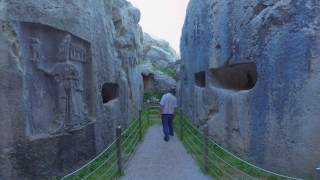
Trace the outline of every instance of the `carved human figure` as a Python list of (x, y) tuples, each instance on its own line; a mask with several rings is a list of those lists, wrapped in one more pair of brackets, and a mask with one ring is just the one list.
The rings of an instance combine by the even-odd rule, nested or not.
[(79, 71), (75, 65), (70, 62), (70, 54), (71, 36), (67, 34), (59, 47), (57, 58), (59, 62), (55, 64), (52, 69), (47, 69), (40, 65), (40, 63), (36, 63), (37, 68), (49, 75), (53, 76), (58, 85), (58, 116), (55, 121), (60, 125), (52, 134), (57, 134), (72, 130), (73, 129), (79, 127), (85, 123), (87, 118), (87, 110), (86, 105), (83, 100), (83, 88), (80, 82), (80, 75)]
[(41, 58), (40, 47), (40, 43), (39, 39), (35, 38), (31, 38), (31, 57), (33, 62), (37, 63), (39, 62)]

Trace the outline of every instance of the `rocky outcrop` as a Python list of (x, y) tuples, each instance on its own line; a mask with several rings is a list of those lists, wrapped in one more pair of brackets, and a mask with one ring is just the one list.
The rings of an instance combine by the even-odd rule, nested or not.
[(174, 68), (175, 63), (179, 58), (176, 52), (170, 45), (167, 41), (159, 39), (157, 39), (146, 33), (144, 33), (143, 38), (143, 61), (153, 63), (165, 68)]
[(228, 0), (223, 1), (211, 0), (198, 1), (191, 0), (189, 6), (181, 40), (182, 71), (180, 103), (184, 110), (195, 123), (200, 124), (208, 123), (210, 127), (210, 134), (226, 148), (238, 154), (243, 158), (269, 170), (292, 176), (303, 177), (309, 177), (313, 175), (314, 169), (320, 162), (319, 123), (320, 110), (317, 104), (320, 100), (319, 89), (320, 32), (320, 10), (319, 1), (313, 0), (242, 0), (238, 1)]
[(54, 176), (61, 176), (75, 169), (93, 157), (109, 144), (114, 139), (114, 127), (119, 124), (125, 126), (131, 117), (136, 115), (142, 102), (143, 89), (142, 78), (136, 62), (143, 56), (142, 31), (138, 24), (140, 17), (140, 12), (125, 0), (99, 0), (91, 1), (81, 0), (59, 1), (29, 0), (22, 1), (14, 0), (0, 0), (0, 7), (0, 79), (0, 170), (0, 179), (47, 179)]
[(178, 56), (174, 49), (170, 45), (167, 41), (158, 39), (155, 38), (144, 32), (143, 39), (143, 58), (141, 62), (140, 68), (143, 76), (144, 88), (145, 92), (157, 92), (162, 93), (172, 89), (176, 88), (176, 72), (178, 68), (177, 59), (178, 61)]
[(176, 80), (172, 77), (169, 75), (155, 68), (153, 64), (149, 63), (145, 63), (147, 64), (143, 64), (139, 67), (141, 68), (144, 85), (144, 90), (145, 92), (154, 93), (163, 93), (176, 88)]

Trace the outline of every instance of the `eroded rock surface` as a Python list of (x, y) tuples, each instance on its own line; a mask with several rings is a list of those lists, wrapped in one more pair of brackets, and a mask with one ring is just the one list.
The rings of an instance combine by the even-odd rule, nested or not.
[(58, 1), (30, 0), (21, 1), (17, 0), (1, 0), (0, 5), (0, 79), (0, 163), (0, 179), (47, 179), (54, 176), (61, 176), (72, 171), (93, 157), (103, 149), (113, 140), (115, 126), (119, 124), (125, 126), (132, 117), (136, 116), (142, 102), (143, 88), (143, 81), (136, 62), (143, 56), (142, 31), (138, 23), (140, 19), (140, 11), (124, 0), (96, 0), (92, 1), (82, 0)]
[(147, 64), (140, 65), (141, 70), (144, 84), (144, 88), (145, 92), (153, 93), (157, 92), (161, 93), (166, 92), (171, 89), (175, 89), (176, 87), (176, 82), (175, 78), (161, 71), (156, 69), (151, 63), (145, 63)]
[(165, 92), (171, 89), (176, 88), (176, 72), (179, 66), (177, 62), (179, 58), (177, 54), (167, 41), (159, 39), (157, 39), (146, 33), (144, 33), (143, 38), (143, 58), (140, 66), (143, 78), (145, 92)]
[(189, 6), (181, 40), (182, 72), (181, 88), (182, 96), (180, 96), (184, 112), (189, 114), (195, 123), (202, 125), (207, 122), (210, 127), (210, 134), (226, 148), (238, 154), (243, 158), (269, 170), (287, 175), (301, 177), (309, 177), (313, 175), (314, 169), (320, 162), (319, 120), (320, 84), (319, 64), (320, 56), (320, 11), (319, 1), (315, 0), (227, 0), (223, 1), (213, 0), (191, 0)]
[(162, 67), (169, 68), (173, 68), (175, 63), (179, 58), (176, 52), (170, 45), (167, 41), (155, 38), (150, 35), (144, 32), (143, 39), (144, 52), (143, 61), (153, 62), (151, 63), (156, 64)]

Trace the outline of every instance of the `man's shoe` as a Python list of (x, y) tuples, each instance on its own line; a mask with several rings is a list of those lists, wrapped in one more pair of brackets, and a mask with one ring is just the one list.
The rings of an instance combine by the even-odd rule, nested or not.
[(171, 135), (170, 133), (170, 136), (174, 136), (173, 132)]
[(164, 137), (164, 141), (168, 142), (169, 141), (169, 137)]

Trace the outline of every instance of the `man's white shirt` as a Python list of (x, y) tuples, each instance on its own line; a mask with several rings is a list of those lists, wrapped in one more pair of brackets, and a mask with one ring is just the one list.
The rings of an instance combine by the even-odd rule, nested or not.
[(163, 95), (161, 99), (160, 104), (163, 108), (163, 110), (162, 114), (174, 114), (174, 110), (177, 106), (177, 100), (175, 96), (170, 93), (166, 93), (168, 94)]

